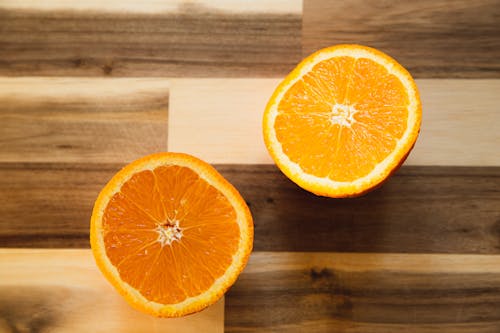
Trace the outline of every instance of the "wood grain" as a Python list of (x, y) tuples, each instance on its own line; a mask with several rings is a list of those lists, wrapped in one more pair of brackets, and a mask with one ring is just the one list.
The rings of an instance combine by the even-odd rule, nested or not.
[(104, 2), (96, 0), (91, 0), (82, 2), (71, 0), (59, 1), (61, 0), (46, 0), (42, 2), (35, 0), (27, 0), (20, 2), (16, 0), (2, 0), (1, 6), (6, 9), (15, 9), (47, 11), (67, 10), (78, 11), (99, 11), (113, 13), (129, 12), (146, 13), (148, 14), (179, 11), (183, 8), (193, 4), (202, 8), (207, 7), (220, 11), (227, 11), (239, 13), (248, 13), (263, 12), (283, 14), (284, 13), (300, 13), (302, 9), (302, 1), (292, 0), (275, 0), (271, 2), (264, 0), (252, 0), (251, 5), (245, 2), (228, 0), (206, 1), (208, 0), (192, 0), (188, 1), (184, 0), (156, 1), (152, 0), (137, 2), (130, 1), (110, 0)]
[(267, 6), (263, 0), (256, 6), (207, 1), (178, 1), (168, 4), (150, 1), (136, 5), (123, 5), (120, 1), (96, 2), (82, 5), (80, 1), (70, 1), (64, 4), (59, 1), (45, 1), (42, 5), (31, 2), (27, 5), (9, 0), (4, 7), (0, 6), (0, 75), (87, 76), (181, 76), (209, 77), (268, 76), (285, 75), (301, 58), (301, 20), (302, 0), (294, 0)]
[(223, 333), (224, 299), (202, 312), (184, 318), (168, 319), (155, 318), (135, 310), (128, 305), (105, 279), (96, 266), (90, 250), (42, 250), (0, 249), (0, 331), (5, 333), (24, 332), (135, 332), (204, 332)]
[[(284, 177), (274, 165), (216, 165), (217, 169), (236, 186), (250, 206), (255, 222), (254, 249), (258, 251), (304, 251), (438, 253), (474, 253), (495, 254), (500, 252), (500, 168), (418, 167), (404, 167), (379, 189), (361, 198), (337, 200), (317, 197), (301, 189)], [(77, 164), (1, 163), (0, 171), (0, 247), (88, 247), (89, 222), (93, 203), (100, 189), (122, 165), (118, 164)]]
[[(121, 1), (1, 0), (0, 11), (0, 332), (223, 332), (231, 332), (496, 333), (500, 332), (500, 161), (500, 114), (497, 101), (500, 91), (500, 0), (407, 2), (299, 0), (254, 1), (246, 3), (225, 0)], [(89, 249), (89, 221), (94, 200), (102, 187), (125, 163), (146, 154), (167, 149), (171, 150), (189, 152), (210, 162), (238, 188), (250, 206), (255, 222), (255, 250), (246, 269), (226, 295), (225, 317), (223, 300), (199, 314), (180, 319), (162, 320), (143, 315), (128, 306), (98, 272)], [(302, 57), (322, 47), (345, 42), (375, 46), (395, 57), (415, 75), (423, 99), (424, 117), (420, 139), (405, 165), (380, 188), (361, 198), (338, 200), (316, 197), (292, 184), (273, 164), (262, 142), (261, 118), (266, 102), (281, 78), (289, 72)]]
[(115, 162), (128, 162), (149, 153), (166, 150), (168, 107), (168, 81), (164, 79), (125, 79), (29, 78), (0, 78), (0, 122), (2, 126), (0, 133), (0, 162), (94, 162), (98, 163)]
[(0, 203), (0, 247), (57, 247), (61, 248), (90, 247), (89, 238), (90, 218), (94, 202), (100, 190), (123, 165), (119, 164), (33, 163), (0, 163)]
[(275, 166), (259, 166), (221, 165), (217, 167), (224, 176), (236, 186), (249, 204), (254, 218), (255, 228), (254, 248), (258, 251), (327, 251), (350, 252), (445, 253), (500, 253), (500, 168), (418, 167), (404, 167), (378, 189), (360, 198), (338, 200), (318, 197), (301, 189), (282, 175)]
[(226, 332), (353, 332), (362, 333), (423, 332), (491, 333), (500, 331), (500, 256), (462, 255), (444, 255), (301, 253), (256, 252), (252, 255), (246, 269), (226, 296), (226, 315), (225, 326)]
[[(263, 143), (262, 130), (262, 115), (266, 104), (280, 80), (276, 79), (171, 79), (171, 86), (168, 145), (170, 151), (182, 151), (194, 154), (212, 163), (235, 163), (250, 164), (273, 163)], [(500, 91), (500, 80), (465, 80), (423, 79), (417, 81), (423, 105), (423, 120), (420, 136), (414, 149), (405, 164), (409, 165), (500, 166), (500, 155), (497, 150), (500, 139), (500, 112), (497, 101)]]
[[(280, 80), (276, 79), (177, 79), (171, 81), (171, 85), (169, 122), (168, 147), (169, 151), (177, 151), (189, 153), (199, 157), (211, 163), (238, 163), (247, 164), (272, 163), (264, 144), (262, 133), (262, 115), (268, 100)], [(196, 91), (196, 98), (193, 97), (193, 91)]]
[(352, 43), (363, 44), (378, 48), (394, 57), (416, 77), (421, 78), (439, 77), (444, 78), (500, 78), (500, 38), (500, 25), (498, 24), (500, 15), (500, 2), (496, 0), (464, 1), (436, 0), (389, 2), (357, 0), (340, 1), (308, 0), (304, 2), (303, 19), (303, 46), (304, 56), (321, 48), (340, 43)]

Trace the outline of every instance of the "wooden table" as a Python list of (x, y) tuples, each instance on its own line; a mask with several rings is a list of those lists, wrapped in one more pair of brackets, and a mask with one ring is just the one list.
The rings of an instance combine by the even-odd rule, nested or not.
[[(239, 332), (500, 332), (500, 53), (500, 0), (387, 2), (352, 0), (342, 1), (310, 0), (238, 2), (220, 1), (129, 2), (113, 1), (26, 1), (4, 0), (0, 2), (0, 282), (0, 332), (216, 331)], [(202, 313), (176, 321), (153, 319), (129, 309), (98, 274), (90, 256), (88, 237), (90, 211), (99, 189), (124, 164), (146, 154), (164, 150), (190, 152), (210, 162), (237, 187), (248, 202), (255, 220), (255, 249), (248, 266), (222, 302)], [(304, 191), (286, 179), (272, 163), (263, 145), (260, 123), (264, 105), (277, 83), (302, 57), (322, 47), (339, 43), (359, 43), (376, 47), (395, 57), (415, 76), (422, 96), (424, 117), (420, 138), (408, 161), (384, 186), (360, 198), (338, 200), (317, 197)]]

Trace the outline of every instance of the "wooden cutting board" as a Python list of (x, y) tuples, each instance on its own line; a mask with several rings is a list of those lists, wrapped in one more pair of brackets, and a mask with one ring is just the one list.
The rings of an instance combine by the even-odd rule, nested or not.
[[(500, 332), (500, 111), (497, 100), (500, 93), (500, 2), (488, 0), (461, 3), (441, 0), (384, 4), (374, 0), (364, 1), (291, 0), (243, 2), (217, 1), (130, 2), (24, 1), (3, 0), (0, 9), (0, 332), (253, 332)], [(145, 154), (165, 150), (192, 153), (214, 164), (240, 191), (250, 206), (255, 222), (254, 252), (246, 269), (221, 302), (196, 315), (174, 320), (152, 318), (130, 309), (101, 276), (91, 258), (88, 239), (90, 212), (98, 192), (110, 177), (125, 164)], [(317, 197), (298, 188), (278, 171), (264, 148), (260, 127), (263, 108), (277, 83), (304, 56), (321, 47), (344, 42), (371, 45), (391, 54), (415, 75), (421, 93), (424, 113), (421, 135), (407, 162), (384, 186), (360, 198), (337, 200)]]

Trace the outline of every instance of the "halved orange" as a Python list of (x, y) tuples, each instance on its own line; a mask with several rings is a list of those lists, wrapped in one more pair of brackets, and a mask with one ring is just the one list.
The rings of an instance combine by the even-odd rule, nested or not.
[(410, 74), (395, 60), (378, 50), (358, 45), (339, 45), (320, 50), (303, 60), (284, 80), (277, 88), (267, 104), (263, 119), (263, 132), (266, 146), (275, 162), (286, 176), (303, 188), (318, 195), (333, 197), (348, 197), (363, 194), (382, 182), (403, 163), (417, 139), (421, 121), (421, 103), (416, 85)]
[(192, 156), (178, 153), (158, 153), (140, 159), (126, 166), (114, 176), (99, 194), (92, 213), (90, 238), (93, 253), (98, 266), (105, 276), (124, 298), (135, 308), (160, 317), (177, 317), (198, 311), (217, 301), (234, 282), (246, 264), (252, 248), (253, 236), (253, 223), (249, 209), (237, 190), (210, 165)]

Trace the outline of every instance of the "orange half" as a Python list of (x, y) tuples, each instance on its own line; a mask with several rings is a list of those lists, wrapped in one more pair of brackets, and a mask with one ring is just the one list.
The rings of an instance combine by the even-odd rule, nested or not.
[(253, 236), (253, 223), (249, 209), (237, 190), (210, 165), (192, 156), (176, 153), (159, 153), (142, 158), (128, 165), (116, 174), (99, 194), (92, 213), (90, 235), (92, 250), (98, 266), (110, 282), (131, 305), (140, 310), (160, 317), (177, 317), (198, 311), (217, 301), (234, 282), (246, 264), (252, 248)]
[(356, 196), (366, 192), (382, 182), (403, 163), (417, 139), (421, 121), (421, 103), (416, 85), (410, 74), (392, 58), (375, 49), (357, 45), (338, 45), (321, 50), (304, 59), (285, 79), (277, 88), (268, 103), (263, 118), (263, 131), (265, 143), (273, 159), (286, 176), (303, 188), (318, 195), (333, 197), (343, 197)]

